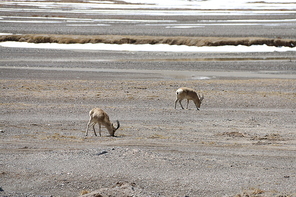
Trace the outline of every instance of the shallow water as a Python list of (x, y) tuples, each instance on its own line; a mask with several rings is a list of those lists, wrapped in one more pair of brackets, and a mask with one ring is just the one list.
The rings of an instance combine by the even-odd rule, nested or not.
[(156, 1), (158, 0), (127, 0), (119, 2), (117, 1), (72, 1), (74, 2), (68, 1), (41, 1), (6, 1), (1, 4), (8, 5), (16, 4), (19, 6), (25, 6), (36, 7), (44, 9), (55, 9), (67, 11), (77, 10), (96, 9), (161, 9), (187, 9), (191, 10), (198, 9), (204, 10), (203, 9), (219, 10), (224, 9), (241, 9), (246, 10), (251, 9), (260, 10), (267, 9), (265, 10), (282, 9), (290, 10), (296, 8), (295, 0), (291, 0), (275, 1), (271, 0), (267, 1), (256, 1), (240, 0), (236, 1), (228, 0), (218, 0), (196, 1), (172, 0)]
[(9, 67), (0, 67), (3, 69), (13, 69), (36, 70), (60, 71), (88, 72), (109, 73), (119, 73), (123, 74), (127, 73), (136, 74), (155, 74), (161, 76), (161, 78), (178, 79), (185, 79), (183, 80), (192, 79), (205, 80), (209, 79), (220, 78), (255, 78), (266, 79), (270, 78), (287, 79), (296, 79), (296, 75), (293, 73), (289, 73), (281, 71), (261, 71), (257, 72), (247, 71), (188, 71), (166, 70), (160, 70), (138, 69), (114, 69), (92, 68), (71, 68), (49, 67), (13, 67), (15, 68)]

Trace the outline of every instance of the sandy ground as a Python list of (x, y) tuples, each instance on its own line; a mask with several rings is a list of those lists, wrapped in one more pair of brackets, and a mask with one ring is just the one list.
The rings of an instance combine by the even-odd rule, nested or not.
[[(118, 79), (110, 80), (114, 73), (97, 73), (96, 79), (88, 78), (93, 73), (84, 71), (82, 79), (75, 76), (80, 72), (60, 71), (60, 78), (52, 71), (30, 71), (35, 77), (26, 77), (23, 69), (1, 69), (1, 143), (0, 147), (1, 159), (1, 196), (76, 196), (100, 189), (99, 193), (117, 196), (230, 196), (249, 194), (266, 196), (283, 195), (296, 196), (295, 184), (296, 180), (295, 171), (296, 131), (295, 118), (296, 98), (295, 91), (296, 79), (257, 79), (247, 78), (198, 80), (164, 79), (147, 74), (143, 80), (143, 75), (126, 73)], [(94, 107), (101, 107), (108, 113), (112, 121), (119, 119), (121, 126), (114, 137), (109, 137), (107, 130), (103, 128), (102, 137), (95, 137), (91, 131), (88, 137), (84, 136), (89, 110)], [(180, 85), (194, 88), (204, 94), (205, 98), (199, 111), (190, 102), (188, 110), (174, 109), (175, 91)], [(10, 77), (19, 75), (23, 77)]]
[[(296, 94), (295, 52), (247, 53), (189, 53), (151, 52), (59, 50), (10, 48), (0, 47), (0, 191), (0, 197), (20, 197), (79, 196), (83, 194), (90, 196), (165, 196), (169, 197), (222, 196), (296, 196), (296, 126), (295, 122)], [(265, 15), (249, 10), (253, 14), (231, 15), (237, 10), (230, 10), (230, 14), (223, 15), (134, 15), (134, 11), (128, 11), (121, 15), (117, 10), (108, 10), (115, 14), (105, 15), (105, 8), (94, 10), (90, 9), (82, 10), (77, 7), (66, 7), (56, 8), (14, 2), (2, 1), (0, 8), (1, 20), (0, 33), (29, 34), (85, 35), (81, 37), (100, 35), (119, 35), (163, 37), (213, 37), (268, 38), (275, 42), (281, 39), (290, 39), (295, 41), (295, 12), (285, 10)], [(89, 137), (84, 135), (88, 118), (88, 111), (95, 107), (101, 107), (108, 113), (112, 121), (120, 120), (121, 126), (114, 137), (109, 137), (107, 130), (103, 128), (102, 137), (95, 137), (91, 131)], [(188, 86), (203, 94), (205, 98), (199, 111), (190, 102), (188, 110), (174, 109), (175, 91), (179, 86)], [(193, 28), (167, 28), (187, 24), (200, 24)], [(108, 19), (105, 26), (100, 26), (100, 19)], [(137, 22), (124, 22), (133, 19)], [(239, 25), (233, 25), (238, 19)], [(154, 24), (151, 20), (160, 21)], [(249, 21), (257, 21), (252, 25)]]

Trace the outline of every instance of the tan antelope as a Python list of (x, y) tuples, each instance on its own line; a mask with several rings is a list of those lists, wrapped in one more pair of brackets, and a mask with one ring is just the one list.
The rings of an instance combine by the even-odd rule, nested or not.
[(93, 108), (89, 113), (90, 119), (87, 125), (86, 131), (85, 135), (87, 136), (88, 134), (88, 130), (91, 125), (92, 125), (95, 136), (97, 136), (94, 125), (97, 123), (99, 124), (99, 134), (101, 137), (101, 125), (105, 126), (107, 129), (110, 135), (114, 137), (114, 135), (116, 131), (120, 126), (120, 124), (118, 120), (116, 121), (117, 123), (117, 127), (115, 128), (111, 122), (110, 122), (108, 114), (101, 109), (99, 108)]
[(183, 99), (187, 99), (187, 108), (185, 109), (188, 109), (189, 100), (192, 100), (194, 103), (197, 109), (198, 110), (199, 110), (201, 103), (204, 98), (203, 94), (202, 96), (201, 96), (196, 93), (196, 91), (190, 88), (184, 87), (180, 87), (176, 92), (177, 99), (175, 101), (175, 110), (176, 108), (177, 102), (179, 101), (181, 108), (184, 109), (181, 102)]

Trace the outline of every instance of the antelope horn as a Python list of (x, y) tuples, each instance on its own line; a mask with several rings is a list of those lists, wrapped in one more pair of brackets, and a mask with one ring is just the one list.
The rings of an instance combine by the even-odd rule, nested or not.
[(204, 95), (202, 93), (202, 96), (199, 95), (200, 102), (204, 99)]
[(117, 128), (114, 129), (117, 130), (120, 126), (120, 124), (118, 120), (116, 120), (117, 124)]

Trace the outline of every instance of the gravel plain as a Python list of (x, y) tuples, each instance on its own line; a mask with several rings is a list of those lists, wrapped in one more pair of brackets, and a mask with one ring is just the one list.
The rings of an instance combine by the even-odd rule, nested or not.
[[(0, 106), (1, 110), (0, 123), (0, 196), (14, 197), (57, 196), (174, 196), (237, 196), (296, 196), (296, 126), (295, 122), (296, 96), (296, 83), (295, 52), (243, 53), (231, 53), (227, 52), (207, 53), (143, 52), (29, 49), (0, 47)], [(178, 16), (108, 15), (81, 13), (77, 14), (69, 7), (58, 10), (23, 5), (20, 10), (17, 4), (2, 4), (1, 14), (6, 21), (0, 28), (0, 32), (17, 34), (106, 35), (193, 36), (255, 37), (294, 39), (293, 21), (279, 25), (229, 25), (225, 28), (217, 23), (221, 20), (239, 19), (244, 20), (261, 19), (268, 20), (295, 19), (294, 12), (265, 15), (233, 15)], [(203, 28), (195, 29), (169, 29), (162, 25), (145, 25), (136, 23), (120, 22), (103, 27), (91, 25), (84, 28), (75, 26), (73, 20), (66, 20), (63, 18), (79, 18), (132, 20), (172, 20), (174, 24), (211, 23)], [(111, 121), (120, 120), (121, 126), (114, 137), (108, 136), (107, 130), (103, 128), (102, 137), (95, 137), (91, 130), (88, 137), (84, 135), (88, 118), (88, 112), (95, 107), (100, 107), (109, 114)], [(199, 112), (190, 101), (189, 110), (174, 109), (175, 91), (182, 86), (192, 87), (205, 97)], [(63, 19), (58, 23), (24, 23), (27, 17), (34, 17), (37, 21)]]
[[(1, 106), (2, 110), (1, 123), (1, 182), (1, 196), (74, 196), (100, 189), (99, 193), (117, 196), (115, 192), (123, 192), (121, 196), (232, 196), (251, 189), (251, 193), (260, 193), (264, 196), (271, 195), (295, 195), (295, 145), (296, 141), (295, 114), (295, 79), (263, 79), (247, 78), (195, 80), (171, 79), (148, 75), (143, 80), (143, 75), (119, 73), (119, 79), (114, 79), (114, 73), (97, 72), (94, 80), (91, 72), (57, 71), (45, 71), (31, 70), (27, 78), (25, 69), (1, 69)], [(107, 130), (103, 129), (103, 137), (95, 137), (91, 131), (88, 137), (84, 136), (89, 110), (95, 107), (101, 107), (108, 113), (112, 121), (119, 120), (122, 126), (116, 133), (117, 137), (109, 137)], [(199, 112), (190, 102), (188, 110), (174, 109), (175, 91), (178, 87), (185, 85), (197, 89), (206, 97)], [(31, 78), (31, 75), (43, 77)]]

